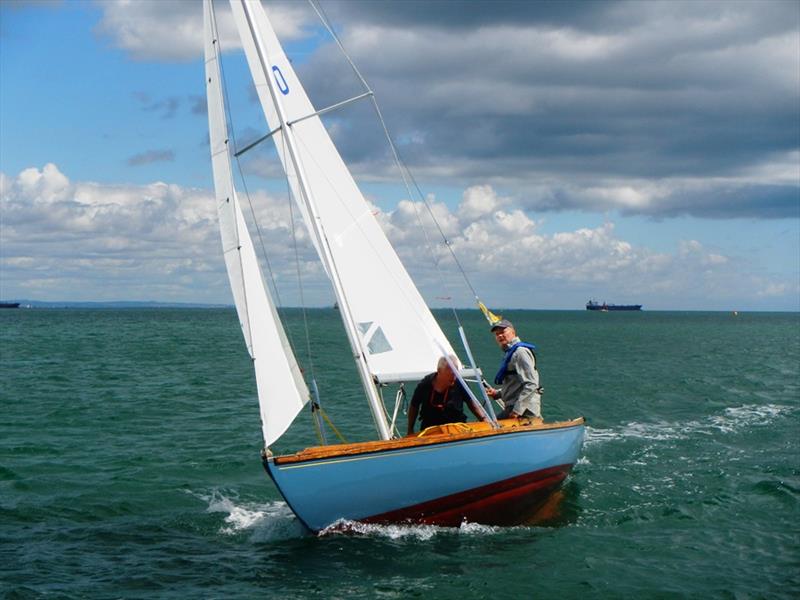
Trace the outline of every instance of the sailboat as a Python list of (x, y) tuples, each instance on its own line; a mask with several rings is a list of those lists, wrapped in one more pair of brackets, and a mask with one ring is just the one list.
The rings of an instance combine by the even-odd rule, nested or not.
[(297, 518), (314, 533), (343, 522), (422, 523), (456, 527), (465, 521), (499, 525), (524, 522), (560, 487), (578, 459), (584, 436), (584, 418), (550, 424), (528, 419), (496, 420), (484, 392), (487, 420), (428, 428), (416, 436), (399, 437), (390, 422), (381, 391), (388, 385), (418, 381), (433, 370), (443, 355), (461, 379), (481, 376), (466, 345), (464, 351), (470, 359), (470, 368), (462, 369), (451, 361), (456, 354), (375, 218), (320, 119), (322, 112), (314, 109), (284, 51), (259, 0), (230, 0), (234, 19), (265, 118), (280, 161), (333, 291), (377, 434), (373, 441), (320, 445), (278, 457), (270, 450), (313, 396), (292, 349), (262, 274), (234, 184), (231, 156), (236, 152), (229, 141), (216, 21), (212, 0), (204, 0), (205, 62), (212, 169), (224, 257), (240, 325), (254, 366), (264, 444), (262, 464)]

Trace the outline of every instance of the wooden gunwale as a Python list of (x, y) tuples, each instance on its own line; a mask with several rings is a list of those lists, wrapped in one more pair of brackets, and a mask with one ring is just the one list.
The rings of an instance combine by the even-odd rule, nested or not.
[[(281, 465), (307, 461), (407, 448), (440, 444), (449, 442), (497, 436), (529, 431), (561, 429), (581, 425), (585, 422), (584, 416), (568, 421), (548, 423), (533, 421), (526, 419), (507, 419), (499, 421), (501, 429), (492, 429), (488, 423), (478, 422), (456, 424), (460, 426), (464, 426), (470, 430), (451, 433), (428, 433), (422, 436), (412, 436), (391, 440), (379, 440), (322, 446), (309, 447), (292, 454), (277, 456), (272, 458), (275, 465)], [(445, 425), (441, 428), (447, 428), (452, 426)]]

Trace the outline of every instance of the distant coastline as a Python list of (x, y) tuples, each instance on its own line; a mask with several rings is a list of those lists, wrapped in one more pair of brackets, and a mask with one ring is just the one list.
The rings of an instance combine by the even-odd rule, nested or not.
[(67, 309), (72, 308), (95, 309), (114, 308), (118, 309), (125, 308), (137, 309), (148, 308), (202, 308), (206, 309), (225, 308), (233, 308), (233, 304), (215, 304), (193, 303), (170, 302), (150, 301), (44, 301), (20, 299), (16, 299), (12, 301), (19, 304), (19, 309), (30, 308), (63, 308)]

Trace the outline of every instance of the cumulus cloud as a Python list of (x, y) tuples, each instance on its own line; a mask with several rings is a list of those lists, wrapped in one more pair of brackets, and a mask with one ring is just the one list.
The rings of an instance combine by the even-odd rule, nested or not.
[[(457, 305), (469, 305), (473, 299), (460, 276), (451, 249), (480, 295), (493, 307), (563, 307), (565, 301), (579, 306), (589, 297), (605, 294), (617, 301), (663, 298), (664, 303), (724, 304), (732, 299), (770, 300), (790, 298), (800, 293), (796, 282), (772, 277), (743, 260), (736, 260), (694, 239), (685, 239), (671, 252), (657, 252), (621, 239), (611, 221), (597, 227), (544, 234), (540, 223), (486, 184), (465, 189), (460, 204), (452, 209), (430, 196), (427, 203), (403, 200), (390, 210), (372, 209), (426, 297), (435, 305), (444, 294), (453, 298)], [(0, 174), (0, 192), (3, 292), (6, 297), (79, 300), (154, 299), (165, 301), (231, 302), (219, 242), (213, 193), (156, 181), (146, 185), (116, 185), (71, 181), (54, 163), (40, 168), (27, 168), (14, 177)], [(330, 304), (331, 294), (304, 227), (297, 225), (298, 214), (287, 199), (253, 191), (242, 199), (245, 212), (253, 215), (251, 233), (258, 249), (264, 248), (282, 303), (290, 305), (299, 303), (298, 267), (301, 273), (305, 297), (310, 304)], [(431, 213), (449, 243), (442, 243)]]
[(502, 206), (508, 203), (507, 199), (499, 198), (491, 186), (484, 185), (470, 187), (464, 193), (458, 211), (462, 219), (473, 221), (481, 218), (492, 213)]
[[(615, 237), (613, 224), (609, 223), (601, 227), (546, 235), (540, 232), (537, 223), (518, 208), (496, 208), (488, 210), (476, 218), (473, 207), (483, 198), (483, 207), (495, 203), (495, 193), (490, 186), (479, 186), (465, 191), (463, 200), (456, 211), (451, 212), (444, 204), (432, 202), (433, 211), (445, 231), (451, 248), (480, 288), (488, 290), (494, 302), (522, 301), (513, 290), (521, 285), (526, 294), (530, 292), (532, 282), (574, 282), (589, 286), (602, 282), (616, 282), (626, 279), (630, 271), (655, 257)], [(407, 264), (426, 271), (430, 284), (449, 277), (453, 286), (459, 286), (458, 278), (451, 277), (454, 260), (447, 245), (431, 233), (432, 220), (424, 204), (405, 201), (385, 217), (385, 229)], [(422, 227), (417, 225), (421, 220), (429, 233), (426, 238)], [(414, 222), (417, 214), (426, 216)]]
[(706, 248), (699, 240), (681, 240), (673, 252), (658, 252), (620, 239), (612, 222), (605, 222), (602, 226), (545, 234), (538, 223), (506, 199), (499, 200), (491, 186), (481, 185), (465, 190), (461, 203), (452, 212), (444, 203), (428, 202), (449, 241), (449, 248), (436, 235), (428, 209), (422, 202), (403, 201), (393, 210), (377, 215), (387, 234), (429, 298), (440, 296), (444, 290), (461, 304), (469, 304), (470, 296), (458, 274), (458, 268), (450, 252), (451, 248), (476, 288), (487, 301), (498, 306), (563, 306), (564, 298), (570, 298), (577, 307), (589, 297), (606, 294), (611, 298), (633, 301), (657, 298), (662, 307), (711, 304), (724, 305), (736, 298), (751, 298), (798, 294), (798, 283), (772, 278), (746, 260), (734, 260), (715, 249)]
[[(150, 61), (155, 60), (183, 61), (196, 59), (202, 55), (203, 7), (200, 1), (189, 2), (185, 0), (160, 0), (156, 2), (145, 2), (129, 0), (103, 0), (96, 2), (104, 14), (95, 31), (101, 36), (128, 53), (136, 60)], [(309, 35), (305, 28), (309, 14), (294, 2), (278, 2), (271, 6), (270, 15), (277, 32), (287, 39), (295, 39)], [(218, 1), (215, 5), (220, 36), (220, 45), (223, 50), (233, 50), (241, 47), (228, 4)]]
[[(4, 294), (16, 297), (50, 300), (72, 299), (85, 300), (148, 299), (195, 302), (230, 302), (219, 239), (213, 195), (207, 191), (158, 182), (145, 185), (110, 185), (91, 182), (73, 182), (52, 163), (40, 168), (25, 169), (15, 177), (0, 175), (3, 256), (1, 264)], [(287, 202), (257, 193), (253, 198), (262, 234), (253, 233), (255, 240), (261, 240), (276, 262), (276, 278), (293, 279), (296, 270), (288, 258), (294, 255), (293, 245), (286, 243), (291, 222)], [(302, 229), (298, 233), (300, 257), (307, 263), (310, 257), (309, 245)], [(317, 267), (309, 266), (308, 271), (314, 275)]]

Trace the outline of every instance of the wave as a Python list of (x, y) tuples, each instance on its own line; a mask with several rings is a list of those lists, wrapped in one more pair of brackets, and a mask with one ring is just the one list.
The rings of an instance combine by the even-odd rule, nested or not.
[[(219, 534), (229, 536), (249, 533), (253, 542), (269, 542), (304, 537), (310, 534), (308, 529), (299, 521), (286, 503), (281, 501), (275, 501), (267, 503), (245, 502), (217, 490), (207, 493), (190, 493), (208, 504), (206, 513), (225, 513), (224, 524), (218, 531)], [(464, 522), (458, 528), (419, 524), (372, 524), (340, 519), (318, 533), (319, 537), (341, 535), (386, 538), (393, 540), (408, 539), (425, 541), (439, 535), (485, 536), (527, 527), (523, 525), (514, 527), (500, 527), (468, 522)]]
[(226, 513), (223, 526), (219, 530), (220, 535), (235, 535), (250, 533), (252, 541), (259, 542), (289, 539), (302, 537), (308, 535), (308, 531), (296, 517), (285, 502), (277, 501), (266, 503), (261, 503), (242, 501), (235, 497), (230, 497), (218, 490), (214, 490), (209, 494), (192, 494), (208, 503), (206, 513)]
[(744, 427), (768, 425), (779, 416), (792, 412), (792, 407), (781, 405), (771, 405), (745, 405), (737, 407), (730, 407), (725, 409), (724, 415), (712, 418), (713, 425), (722, 431), (734, 431)]
[(794, 411), (795, 407), (769, 404), (771, 405), (747, 405), (725, 408), (722, 414), (710, 416), (703, 420), (681, 421), (660, 421), (648, 423), (632, 422), (623, 425), (618, 429), (603, 429), (586, 426), (585, 446), (630, 439), (665, 440), (676, 440), (685, 439), (694, 434), (711, 435), (719, 432), (726, 433), (734, 433), (748, 428), (769, 425), (775, 420)]

